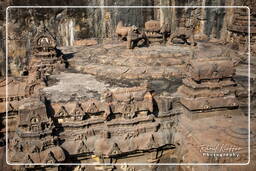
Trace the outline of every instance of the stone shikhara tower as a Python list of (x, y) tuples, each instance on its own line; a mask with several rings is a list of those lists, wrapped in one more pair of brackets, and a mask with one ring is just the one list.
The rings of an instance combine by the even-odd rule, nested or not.
[[(56, 40), (52, 34), (47, 29), (43, 24), (38, 28), (37, 32), (32, 41), (32, 46), (33, 52), (28, 66), (27, 67), (27, 74), (25, 76), (23, 81), (27, 84), (24, 89), (25, 93), (24, 97), (21, 99), (18, 109), (18, 124), (14, 136), (10, 142), (9, 161), (15, 163), (27, 163), (31, 164), (40, 163), (54, 163), (63, 162), (66, 158), (64, 151), (59, 145), (58, 137), (54, 134), (55, 126), (51, 117), (47, 111), (45, 98), (43, 101), (40, 93), (41, 89), (47, 86), (47, 77), (57, 72), (63, 66), (63, 58), (62, 54), (56, 47)], [(35, 166), (24, 166), (32, 168)]]
[(215, 110), (225, 108), (235, 108), (239, 105), (235, 94), (236, 88), (236, 84), (233, 79), (235, 72), (232, 61), (227, 60), (223, 59), (213, 59), (215, 60), (207, 59), (196, 59), (189, 62), (186, 67), (186, 76), (183, 80), (183, 85), (179, 87), (178, 91), (181, 96), (180, 101), (182, 105), (186, 107), (190, 111), (194, 111), (201, 112)]
[(58, 138), (53, 135), (53, 131), (55, 127), (51, 118), (47, 116), (46, 109), (44, 103), (37, 98), (30, 98), (25, 100), (24, 99), (24, 104), (19, 107), (19, 123), (17, 128), (16, 133), (10, 144), (11, 148), (9, 152), (10, 160), (11, 162), (26, 163), (54, 163), (61, 162), (65, 160), (65, 156), (64, 152), (60, 146), (58, 146)]

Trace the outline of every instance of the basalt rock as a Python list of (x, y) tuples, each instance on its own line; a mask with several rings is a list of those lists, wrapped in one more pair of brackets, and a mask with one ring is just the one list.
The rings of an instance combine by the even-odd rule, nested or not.
[(194, 31), (189, 28), (183, 27), (178, 27), (180, 28), (176, 28), (178, 29), (173, 33), (171, 35), (168, 39), (167, 45), (168, 44), (172, 44), (174, 39), (176, 38), (180, 39), (185, 43), (189, 45), (191, 45), (195, 46), (196, 44), (194, 37)]
[[(128, 49), (132, 49), (136, 47), (137, 46), (149, 46), (149, 41), (145, 33), (144, 32), (140, 32), (137, 28), (133, 26), (134, 27), (132, 27), (128, 30), (127, 41), (127, 47)], [(143, 42), (140, 42), (141, 41)]]
[[(127, 163), (142, 162), (155, 163), (214, 162), (224, 163), (228, 161), (235, 162), (247, 161), (247, 119), (241, 111), (240, 99), (235, 96), (247, 97), (247, 87), (238, 92), (239, 81), (247, 83), (247, 77), (235, 77), (235, 70), (231, 60), (239, 55), (245, 55), (235, 50), (233, 54), (222, 50), (229, 47), (217, 41), (199, 42), (197, 47), (190, 46), (166, 46), (153, 44), (146, 48), (134, 48), (149, 43), (148, 39), (155, 38), (162, 41), (164, 34), (170, 35), (170, 26), (178, 29), (172, 36), (183, 40), (189, 44), (194, 44), (193, 35), (205, 33), (210, 37), (209, 31), (213, 28), (217, 28), (216, 33), (232, 32), (246, 38), (244, 10), (237, 10), (238, 16), (232, 23), (237, 27), (231, 26), (227, 28), (227, 20), (231, 19), (226, 12), (234, 13), (228, 9), (205, 9), (193, 8), (192, 11), (199, 11), (202, 18), (199, 25), (195, 24), (183, 26), (179, 17), (189, 21), (198, 19), (189, 8), (183, 9), (120, 9), (97, 8), (93, 9), (64, 9), (53, 15), (47, 9), (29, 10), (24, 20), (33, 25), (33, 35), (28, 48), (32, 50), (25, 67), (21, 69), (21, 77), (4, 79), (0, 81), (0, 117), (1, 125), (0, 146), (8, 145), (8, 162), (25, 163), (24, 170), (53, 170), (57, 169), (80, 170), (169, 170), (174, 167), (134, 166), (127, 164), (119, 166), (97, 166), (96, 163)], [(211, 157), (207, 159), (198, 147), (216, 144), (233, 144), (243, 148), (240, 158)], [(195, 113), (200, 112), (199, 116), (209, 113), (214, 113), (218, 115), (214, 119), (210, 117), (197, 120), (189, 120), (184, 113)], [(123, 19), (127, 24), (136, 26), (126, 27), (120, 22), (115, 32), (127, 43), (110, 39), (115, 31), (116, 21)], [(34, 30), (37, 25), (32, 22), (39, 20), (35, 15), (35, 10), (42, 17), (47, 28), (43, 24), (38, 28)], [(61, 163), (93, 163), (95, 166), (62, 166)], [(11, 38), (19, 38), (20, 29), (26, 30), (27, 24), (16, 31), (9, 29)], [(5, 143), (5, 122), (8, 118), (8, 141)], [(5, 86), (9, 87), (9, 98), (5, 97)], [(8, 23), (22, 23), (16, 17)], [(61, 48), (67, 54), (62, 54), (57, 46), (69, 45)], [(42, 166), (38, 163), (57, 164), (54, 166)], [(142, 20), (138, 20), (137, 14), (141, 14)], [(20, 16), (24, 16), (22, 11), (17, 10)], [(249, 100), (244, 98), (246, 108)], [(225, 56), (227, 60), (220, 59), (219, 56)], [(169, 24), (159, 25), (166, 20)], [(145, 20), (145, 31), (140, 31), (143, 27)], [(223, 24), (221, 17), (226, 14)], [(173, 1), (172, 5), (182, 5)], [(255, 140), (254, 132), (250, 140)], [(160, 5), (171, 5), (165, 4), (160, 0)], [(22, 36), (28, 32), (22, 30)], [(34, 167), (29, 165), (33, 163), (38, 165)], [(213, 10), (214, 16), (209, 17)], [(16, 52), (15, 47), (11, 45), (12, 49)], [(100, 1), (104, 6), (106, 1)], [(69, 40), (63, 44), (62, 40)], [(187, 110), (182, 111), (184, 105)], [(225, 110), (237, 108), (239, 110)], [(181, 166), (180, 169), (189, 169)], [(175, 91), (180, 86), (178, 93)], [(0, 155), (4, 156), (1, 150)], [(194, 58), (189, 61), (189, 57)], [(235, 127), (240, 124), (239, 128)]]
[(179, 87), (179, 91), (181, 95), (180, 101), (185, 107), (191, 111), (203, 111), (219, 109), (224, 108), (234, 108), (238, 106), (238, 102), (235, 95), (236, 89), (236, 84), (232, 78), (235, 73), (233, 66), (232, 61), (226, 60), (216, 60), (203, 59), (197, 60), (190, 61), (186, 68), (186, 78), (183, 79), (183, 86)]
[(35, 36), (32, 41), (33, 45), (32, 47), (33, 49), (33, 57), (30, 61), (30, 67), (34, 67), (30, 69), (35, 75), (35, 79), (40, 79), (44, 81), (45, 83), (47, 80), (47, 76), (53, 74), (56, 69), (63, 69), (68, 65), (65, 58), (62, 55), (61, 51), (56, 48), (56, 39), (48, 30), (42, 22), (41, 25), (38, 27), (37, 32)]
[(62, 162), (65, 160), (65, 156), (64, 152), (58, 145), (58, 139), (52, 136), (54, 128), (55, 127), (52, 120), (47, 115), (46, 111), (45, 104), (38, 99), (31, 98), (23, 101), (23, 105), (20, 106), (19, 111), (19, 120), (18, 127), (16, 131), (16, 135), (12, 140), (10, 144), (12, 147), (9, 153), (10, 158), (10, 162), (27, 163), (53, 163)]
[[(175, 116), (179, 112), (171, 109), (171, 100), (165, 100), (164, 97), (156, 97), (158, 101), (156, 101), (147, 83), (136, 87), (122, 88), (114, 88), (105, 92), (100, 99), (91, 99), (79, 102), (71, 101), (66, 103), (56, 102), (51, 104), (53, 120), (57, 121), (57, 127), (64, 128), (65, 132), (60, 132), (60, 138), (66, 141), (60, 146), (65, 149), (69, 154), (69, 155), (74, 157), (95, 155), (103, 160), (112, 159), (117, 159), (121, 156), (128, 156), (145, 152), (146, 151), (163, 150), (172, 144), (172, 133), (166, 130), (172, 129), (172, 125), (176, 125)], [(158, 116), (156, 112), (157, 110), (161, 111), (163, 115)], [(74, 143), (78, 143), (78, 146), (69, 146)], [(158, 103), (158, 108), (156, 111), (155, 101)], [(142, 143), (144, 139), (147, 143)]]
[(139, 31), (139, 30), (135, 25), (128, 27), (123, 26), (123, 22), (121, 21), (120, 20), (116, 28), (116, 33), (118, 37), (121, 37), (121, 40), (127, 40), (127, 47), (128, 49), (132, 49), (136, 47), (137, 46), (149, 46), (149, 41), (146, 35), (143, 31)]
[(161, 27), (160, 21), (156, 20), (150, 20), (146, 22), (145, 23), (145, 32), (150, 41), (155, 41), (156, 39), (160, 39), (162, 41), (166, 41), (168, 36), (170, 36), (171, 31), (170, 26), (169, 24), (163, 23), (163, 24)]
[[(227, 28), (230, 35), (229, 42), (229, 43), (233, 45), (233, 48), (235, 48), (239, 47), (240, 50), (248, 50), (248, 22), (249, 18), (248, 13), (248, 9), (244, 8), (240, 9), (238, 9), (234, 12), (231, 24)], [(251, 38), (250, 40), (251, 44), (255, 44), (255, 39), (256, 41), (255, 35), (256, 37), (256, 31), (255, 27), (252, 27), (250, 30)], [(255, 25), (256, 21), (255, 19), (256, 19), (255, 15), (251, 15), (250, 17), (250, 21), (251, 25)], [(252, 7), (251, 11), (255, 11), (255, 6)], [(252, 47), (252, 51), (255, 52), (255, 47)]]
[(121, 38), (123, 40), (127, 40), (127, 36), (129, 31), (132, 27), (131, 26), (129, 27), (124, 26), (123, 21), (119, 21), (116, 28), (116, 32), (117, 36)]
[[(7, 83), (5, 79), (1, 80), (1, 89), (5, 89), (8, 85), (8, 97), (6, 97), (6, 93), (1, 94), (0, 100), (1, 110), (1, 115), (8, 111), (8, 123), (12, 123), (8, 126), (9, 130), (8, 139), (12, 139), (10, 143), (12, 147), (9, 153), (9, 162), (28, 163), (50, 163), (63, 162), (65, 159), (64, 151), (58, 146), (58, 140), (53, 135), (55, 127), (51, 118), (48, 114), (45, 104), (44, 98), (38, 99), (41, 97), (40, 90), (46, 86), (47, 86), (47, 77), (59, 70), (58, 66), (63, 65), (59, 62), (62, 58), (59, 53), (60, 53), (56, 48), (56, 41), (51, 33), (47, 30), (45, 26), (41, 25), (38, 29), (36, 35), (32, 41), (33, 45), (32, 46), (33, 52), (30, 60), (26, 67), (26, 74), (22, 74), (22, 77), (18, 78), (9, 78)], [(5, 105), (6, 101), (8, 105), (6, 109)]]

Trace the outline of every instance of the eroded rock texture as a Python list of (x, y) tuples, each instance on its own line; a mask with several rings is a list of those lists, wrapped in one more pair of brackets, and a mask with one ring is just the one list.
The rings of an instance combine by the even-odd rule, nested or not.
[(192, 111), (217, 109), (220, 108), (234, 108), (239, 105), (235, 95), (236, 88), (236, 84), (233, 80), (233, 76), (235, 72), (232, 61), (224, 60), (223, 59), (217, 60), (212, 60), (206, 59), (208, 60), (196, 60), (190, 61), (186, 67), (187, 77), (183, 81), (184, 85), (179, 88), (181, 95), (181, 103), (187, 108)]
[[(248, 32), (246, 28), (248, 22), (247, 9), (185, 8), (126, 8), (50, 9), (22, 9), (14, 8), (9, 10), (8, 31), (8, 78), (3, 77), (5, 73), (5, 59), (1, 60), (0, 103), (0, 146), (0, 154), (3, 158), (1, 170), (139, 170), (180, 170), (203, 169), (196, 166), (134, 166), (129, 163), (191, 163), (195, 162), (224, 163), (248, 162), (248, 134), (251, 138), (251, 159), (255, 159), (255, 125), (248, 131), (248, 71), (249, 61), (247, 52)], [(72, 5), (248, 5), (251, 9), (251, 64), (251, 122), (254, 122), (255, 95), (254, 52), (254, 4), (250, 1), (131, 1), (127, 2), (115, 0), (111, 1), (102, 0), (91, 2), (83, 0)], [(110, 163), (114, 165), (73, 166), (49, 165), (43, 166), (42, 163), (54, 164), (71, 163)], [(205, 147), (234, 149), (227, 156), (221, 151), (213, 152)], [(8, 162), (28, 164), (20, 166), (7, 166), (4, 161), (6, 143)], [(4, 1), (5, 5), (25, 5), (30, 2)], [(244, 169), (230, 166), (228, 168), (213, 166), (207, 170)], [(66, 1), (53, 1), (50, 5), (71, 5)], [(253, 170), (255, 163), (251, 162), (245, 170)], [(193, 36), (195, 43), (183, 43)], [(8, 125), (8, 137), (6, 142), (6, 129)], [(44, 5), (45, 2), (37, 1), (38, 5)], [(165, 42), (171, 39), (172, 45)], [(142, 45), (147, 40), (147, 46)], [(123, 24), (118, 26), (120, 20)], [(120, 165), (116, 163), (128, 163)], [(6, 97), (6, 86), (8, 97)]]

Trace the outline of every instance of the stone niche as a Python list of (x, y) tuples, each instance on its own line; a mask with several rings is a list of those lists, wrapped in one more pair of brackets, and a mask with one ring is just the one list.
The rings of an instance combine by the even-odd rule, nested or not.
[(237, 99), (235, 95), (236, 88), (236, 84), (233, 79), (235, 72), (232, 61), (227, 60), (223, 59), (216, 60), (208, 59), (196, 59), (189, 62), (186, 67), (186, 76), (183, 80), (183, 85), (179, 87), (178, 91), (181, 96), (180, 101), (182, 105), (186, 107), (190, 111), (198, 111), (196, 112), (204, 111), (208, 111), (220, 109), (229, 109), (238, 108), (238, 103)]
[[(23, 104), (19, 108), (19, 123), (16, 131), (16, 135), (11, 139), (10, 145), (11, 147), (8, 154), (10, 157), (10, 162), (27, 163), (53, 163), (62, 162), (65, 160), (65, 156), (64, 152), (58, 145), (58, 138), (54, 137), (53, 134), (54, 125), (51, 119), (47, 115), (46, 109), (44, 103), (37, 98), (32, 98), (23, 100)], [(28, 167), (33, 167), (32, 165)]]
[(37, 31), (33, 39), (31, 40), (32, 44), (32, 56), (30, 60), (28, 68), (31, 70), (27, 69), (27, 73), (31, 72), (29, 73), (35, 76), (35, 80), (40, 79), (45, 81), (46, 83), (48, 76), (59, 71), (60, 70), (64, 70), (67, 66), (68, 65), (67, 61), (60, 50), (56, 48), (57, 44), (56, 37), (47, 29), (45, 25), (41, 22), (41, 24), (37, 29)]
[(41, 25), (37, 28), (37, 32), (32, 41), (33, 49), (33, 53), (35, 57), (55, 57), (56, 55), (56, 40), (55, 38), (44, 25), (42, 22)]

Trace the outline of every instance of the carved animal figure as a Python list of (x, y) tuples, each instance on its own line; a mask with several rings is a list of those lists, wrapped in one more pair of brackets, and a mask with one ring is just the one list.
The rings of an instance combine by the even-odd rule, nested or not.
[(119, 21), (116, 28), (116, 35), (117, 33), (118, 37), (121, 37), (121, 40), (126, 40), (127, 38), (128, 33), (129, 29), (133, 28), (132, 27), (128, 27), (124, 26), (123, 22), (121, 21)]
[(146, 22), (145, 23), (145, 30), (147, 31), (156, 32), (160, 32), (161, 28), (160, 25), (160, 21), (156, 20), (150, 20)]
[(149, 41), (145, 33), (143, 32), (141, 33), (136, 26), (132, 26), (129, 30), (128, 32), (127, 39), (127, 47), (128, 49), (132, 49), (137, 46), (138, 46), (138, 42), (141, 40), (145, 40), (144, 41), (141, 45), (142, 46), (149, 46)]
[(191, 45), (191, 44), (195, 46), (196, 46), (196, 43), (194, 39), (194, 29), (184, 27), (181, 27), (177, 28), (175, 32), (171, 34), (170, 38), (169, 38), (167, 43), (170, 44), (174, 43), (173, 42), (174, 37), (175, 38), (182, 39), (184, 42), (185, 43), (189, 45)]
[(162, 26), (160, 25), (160, 21), (156, 20), (150, 20), (146, 22), (145, 23), (145, 29), (148, 33), (149, 31), (154, 37), (154, 32), (157, 37), (157, 34), (161, 34), (164, 41), (166, 41), (167, 37), (170, 35), (171, 29), (169, 24), (165, 23), (164, 22)]

